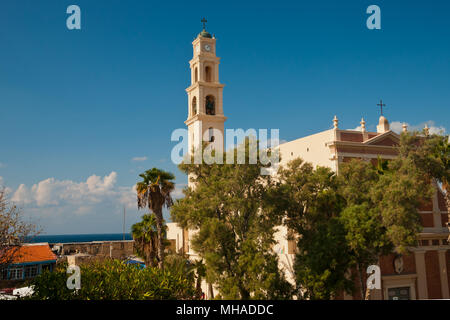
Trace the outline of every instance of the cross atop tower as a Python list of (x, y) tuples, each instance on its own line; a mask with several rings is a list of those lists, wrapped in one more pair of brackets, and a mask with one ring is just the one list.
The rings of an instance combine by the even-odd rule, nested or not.
[(207, 21), (206, 18), (202, 18), (201, 22), (203, 23), (203, 29), (206, 30), (206, 25)]
[(376, 105), (379, 106), (380, 106), (381, 110), (381, 115), (383, 115), (383, 107), (387, 105), (382, 103), (384, 102), (381, 100), (380, 99), (380, 103)]

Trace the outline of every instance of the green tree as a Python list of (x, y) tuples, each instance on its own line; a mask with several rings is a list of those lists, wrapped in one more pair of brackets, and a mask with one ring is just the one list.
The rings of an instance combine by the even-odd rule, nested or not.
[(186, 276), (168, 268), (161, 269), (152, 267), (140, 268), (135, 265), (127, 264), (118, 260), (106, 260), (98, 262), (80, 264), (81, 290), (69, 290), (65, 284), (69, 276), (66, 272), (67, 264), (58, 265), (54, 272), (46, 271), (28, 283), (33, 286), (34, 294), (28, 299), (37, 300), (152, 300), (195, 299), (195, 291), (193, 277)]
[(418, 234), (422, 230), (418, 209), (421, 202), (430, 196), (430, 187), (426, 178), (417, 169), (411, 161), (400, 157), (390, 161), (381, 171), (380, 166), (374, 167), (370, 162), (354, 159), (350, 162), (341, 164), (339, 168), (339, 194), (346, 200), (339, 219), (346, 231), (346, 239), (352, 258), (352, 264), (356, 269), (360, 285), (361, 297), (365, 297), (366, 287), (364, 274), (368, 266), (378, 262), (380, 256), (394, 251), (400, 254), (408, 253), (408, 247), (415, 246)]
[[(249, 151), (250, 139), (244, 141), (245, 153), (245, 164), (237, 164), (238, 148), (231, 151), (229, 155), (234, 159), (234, 164), (205, 164), (181, 164), (180, 169), (188, 175), (196, 187), (184, 189), (185, 198), (177, 201), (171, 209), (173, 220), (179, 223), (182, 227), (196, 230), (191, 242), (194, 249), (206, 263), (206, 280), (217, 285), (221, 297), (227, 299), (278, 299), (291, 297), (290, 286), (278, 269), (278, 259), (273, 250), (274, 240), (274, 228), (281, 223), (281, 217), (275, 213), (265, 199), (268, 192), (273, 186), (272, 177), (261, 174), (261, 169), (267, 166), (258, 161), (254, 164), (249, 164)], [(217, 156), (212, 151), (212, 157)]]
[(193, 282), (195, 277), (195, 264), (191, 261), (190, 261), (186, 255), (177, 253), (172, 253), (167, 256), (165, 260), (165, 268), (171, 271), (172, 274), (188, 279)]
[(315, 171), (310, 163), (305, 163), (302, 159), (298, 158), (291, 161), (279, 170), (279, 182), (277, 190), (273, 197), (278, 209), (286, 214), (285, 224), (294, 233), (294, 237), (297, 241), (297, 252), (295, 257), (294, 266), (296, 285), (296, 293), (299, 298), (310, 299), (331, 299), (335, 293), (344, 290), (351, 292), (353, 283), (344, 276), (350, 265), (351, 259), (345, 237), (345, 230), (339, 219), (339, 215), (343, 205), (343, 200), (338, 193), (338, 184), (334, 172), (327, 168), (319, 167)]
[(411, 160), (400, 158), (383, 163), (375, 167), (369, 162), (355, 159), (339, 166), (339, 176), (327, 168), (318, 167), (314, 169), (312, 165), (296, 158), (279, 170), (279, 185), (277, 191), (277, 204), (286, 216), (285, 223), (296, 235), (298, 250), (294, 264), (298, 295), (305, 298), (316, 299), (328, 299), (343, 291), (351, 292), (355, 289), (351, 270), (356, 271), (362, 298), (366, 290), (364, 275), (368, 266), (377, 262), (380, 256), (391, 252), (406, 253), (409, 247), (416, 245), (417, 236), (421, 229), (420, 219), (417, 209), (422, 201), (430, 196), (428, 181)]
[(157, 226), (156, 219), (154, 214), (144, 214), (141, 221), (132, 225), (131, 231), (137, 253), (140, 257), (144, 258), (146, 266), (156, 267), (158, 263), (157, 255), (158, 245), (158, 239)]
[(412, 132), (406, 132), (401, 135), (400, 146), (399, 148), (401, 157), (412, 161), (416, 167), (427, 175), (432, 181), (436, 189), (440, 184), (443, 190), (450, 222), (450, 150), (449, 141), (450, 137), (447, 135), (434, 134), (430, 135), (426, 133)]
[(138, 209), (147, 207), (155, 214), (158, 240), (158, 253), (157, 255), (159, 268), (163, 268), (164, 256), (164, 234), (163, 211), (163, 206), (170, 207), (173, 203), (171, 195), (174, 189), (174, 184), (172, 180), (175, 178), (173, 174), (156, 168), (152, 168), (139, 175), (143, 180), (136, 184)]

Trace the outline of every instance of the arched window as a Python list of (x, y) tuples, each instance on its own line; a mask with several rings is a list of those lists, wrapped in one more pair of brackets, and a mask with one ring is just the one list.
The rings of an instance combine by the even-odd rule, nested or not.
[(214, 132), (214, 130), (211, 126), (208, 130), (209, 130), (209, 142), (214, 142), (214, 134), (213, 136)]
[(207, 66), (206, 65), (205, 72), (205, 81), (207, 82), (211, 82), (212, 80), (212, 72), (211, 67)]
[(192, 116), (196, 115), (197, 113), (197, 100), (195, 96), (194, 96), (192, 100)]
[(197, 67), (195, 67), (194, 72), (194, 83), (197, 83), (198, 81), (198, 71)]
[(215, 115), (215, 100), (214, 96), (210, 95), (208, 95), (205, 100), (206, 114), (211, 115)]

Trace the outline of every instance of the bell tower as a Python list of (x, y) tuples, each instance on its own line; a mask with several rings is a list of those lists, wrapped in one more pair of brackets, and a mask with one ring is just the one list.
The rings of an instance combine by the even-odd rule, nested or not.
[(203, 142), (209, 143), (211, 147), (218, 151), (223, 151), (224, 145), (224, 123), (226, 119), (223, 113), (223, 89), (224, 85), (219, 82), (219, 68), (220, 58), (216, 56), (216, 38), (206, 31), (205, 25), (206, 20), (202, 19), (203, 29), (192, 43), (193, 47), (193, 57), (190, 61), (191, 79), (191, 84), (186, 90), (188, 97), (188, 117), (185, 123), (188, 127), (188, 138), (189, 154), (194, 149), (201, 148)]

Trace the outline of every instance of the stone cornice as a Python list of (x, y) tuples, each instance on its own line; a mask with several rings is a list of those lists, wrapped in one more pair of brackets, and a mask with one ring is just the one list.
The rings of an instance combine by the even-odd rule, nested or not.
[(348, 146), (352, 147), (369, 148), (385, 148), (393, 150), (397, 149), (397, 147), (393, 146), (376, 145), (366, 144), (362, 142), (342, 141), (336, 140), (334, 141), (326, 142), (326, 145), (329, 146)]
[(194, 63), (198, 63), (200, 61), (200, 57), (204, 62), (212, 62), (217, 64), (221, 64), (220, 63), (221, 58), (216, 56), (212, 53), (207, 53), (201, 52), (201, 53), (197, 55), (189, 61), (190, 68), (191, 67), (192, 67)]
[(187, 119), (184, 123), (188, 126), (196, 121), (218, 122), (225, 122), (227, 118), (224, 115), (220, 114), (212, 115), (208, 115), (203, 113), (199, 113), (190, 118)]
[(209, 82), (199, 81), (186, 88), (186, 92), (190, 92), (197, 88), (197, 87), (201, 86), (205, 88), (207, 87), (212, 88), (222, 88), (226, 85), (216, 82)]

